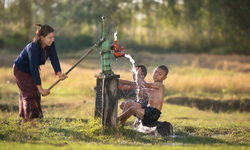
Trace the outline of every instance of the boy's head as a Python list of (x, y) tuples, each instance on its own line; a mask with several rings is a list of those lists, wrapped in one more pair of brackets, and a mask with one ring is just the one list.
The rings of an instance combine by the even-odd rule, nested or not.
[(146, 77), (147, 73), (147, 68), (143, 65), (138, 65), (134, 67), (141, 68), (141, 72), (143, 73), (141, 75), (144, 79)]
[(165, 71), (165, 76), (167, 76), (169, 72), (169, 69), (164, 65), (160, 65), (157, 67)]
[(166, 79), (169, 71), (167, 67), (164, 65), (159, 65), (159, 66), (155, 68), (157, 69), (155, 69), (153, 74), (153, 78), (155, 82), (161, 82)]

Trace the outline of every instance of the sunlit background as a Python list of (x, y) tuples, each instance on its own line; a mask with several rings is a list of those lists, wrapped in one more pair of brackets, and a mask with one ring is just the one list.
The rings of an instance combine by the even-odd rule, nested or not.
[[(250, 145), (250, 120), (249, 116), (250, 108), (250, 23), (250, 0), (99, 0), (0, 0), (0, 149), (45, 149), (51, 145), (51, 149), (59, 149), (61, 145), (72, 149), (85, 148), (107, 149), (109, 143), (112, 149), (125, 148), (157, 149), (174, 148), (178, 145), (180, 149), (214, 149), (208, 146), (224, 149), (247, 149)], [(44, 118), (35, 120), (39, 128), (20, 128), (21, 119), (18, 115), (18, 89), (12, 71), (13, 62), (27, 44), (32, 41), (36, 30), (34, 23), (49, 24), (55, 29), (55, 42), (59, 59), (64, 73), (77, 62), (101, 37), (102, 16), (106, 17), (107, 36), (113, 44), (114, 38), (113, 34), (117, 31), (118, 43), (126, 48), (121, 52), (131, 55), (137, 65), (141, 64), (147, 66), (148, 74), (145, 80), (153, 83), (152, 74), (156, 66), (163, 64), (167, 66), (170, 71), (167, 78), (163, 83), (165, 87), (165, 94), (162, 112), (159, 121), (168, 121), (173, 125), (175, 137), (162, 137), (141, 133), (131, 127), (136, 117), (129, 118), (126, 128), (106, 128), (102, 126), (101, 121), (94, 119), (96, 93), (94, 89), (96, 85), (95, 74), (101, 73), (100, 48), (96, 49), (89, 55), (74, 69), (68, 75), (67, 79), (58, 83), (51, 91), (50, 95), (43, 97), (41, 101)], [(121, 79), (133, 80), (132, 75), (132, 65), (127, 58), (114, 58), (111, 53), (111, 67), (115, 74), (119, 74)], [(58, 78), (54, 73), (49, 61), (41, 68), (42, 87), (46, 89), (52, 85)], [(128, 99), (119, 99), (120, 103)], [(118, 115), (123, 111), (118, 108)]]
[(48, 24), (55, 27), (57, 47), (59, 52), (70, 52), (79, 50), (88, 47), (94, 43), (100, 38), (101, 26), (101, 16), (106, 16), (107, 23), (107, 27), (109, 38), (113, 38), (113, 34), (117, 29), (119, 42), (136, 51), (148, 51), (160, 53), (198, 53), (221, 54), (249, 54), (250, 27), (249, 12), (250, 2), (246, 0), (231, 1), (225, 0), (128, 0), (0, 0), (0, 51), (7, 51), (18, 52), (24, 47), (27, 42), (31, 41), (35, 34), (36, 27), (33, 26), (34, 23)]

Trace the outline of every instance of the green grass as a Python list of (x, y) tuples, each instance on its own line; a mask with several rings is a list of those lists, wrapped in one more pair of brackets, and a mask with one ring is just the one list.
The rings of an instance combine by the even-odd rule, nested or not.
[[(42, 98), (42, 107), (44, 118), (36, 120), (38, 128), (29, 128), (27, 123), (22, 129), (20, 126), (21, 119), (18, 115), (18, 89), (12, 74), (11, 65), (0, 68), (0, 149), (188, 149), (247, 149), (250, 145), (250, 120), (248, 106), (249, 93), (247, 92), (248, 86), (249, 74), (242, 72), (227, 71), (205, 68), (196, 68), (185, 66), (170, 66), (170, 73), (167, 80), (164, 83), (166, 87), (165, 100), (160, 121), (168, 121), (174, 126), (174, 137), (164, 137), (141, 133), (131, 127), (135, 118), (131, 117), (128, 121), (128, 126), (111, 128), (101, 126), (101, 119), (94, 119), (95, 99), (95, 93), (93, 89), (96, 81), (94, 75), (100, 72), (99, 66), (94, 59), (92, 64), (89, 69), (84, 67), (89, 63), (84, 62), (69, 74), (69, 78), (55, 86), (51, 91), (50, 95)], [(130, 69), (130, 65), (126, 64), (124, 68), (117, 68), (123, 65), (122, 61), (113, 60), (112, 64), (115, 72), (121, 75), (121, 78), (132, 79)], [(42, 69), (42, 79), (44, 88), (49, 87), (56, 80), (48, 63)], [(62, 61), (62, 66), (63, 70), (69, 69), (76, 59)], [(151, 77), (154, 66), (148, 65), (148, 72), (147, 81), (152, 81)], [(240, 105), (234, 110), (234, 102), (239, 100)], [(215, 105), (228, 107), (215, 110)], [(213, 80), (219, 78), (220, 83)], [(246, 105), (246, 109), (240, 110)], [(119, 115), (122, 110), (118, 110)], [(231, 85), (227, 82), (231, 81)]]
[(249, 147), (239, 146), (191, 146), (181, 146), (177, 145), (165, 146), (166, 145), (157, 146), (150, 144), (145, 144), (144, 146), (140, 146), (134, 145), (135, 146), (121, 145), (108, 144), (88, 143), (79, 143), (70, 145), (66, 144), (56, 145), (42, 145), (32, 144), (12, 143), (0, 143), (0, 148), (3, 149), (8, 149), (31, 150), (35, 149), (38, 150), (42, 149), (51, 150), (67, 149), (65, 150), (72, 149), (77, 149), (82, 150), (80, 149), (94, 150), (99, 149), (103, 150), (107, 149), (114, 150), (118, 149), (123, 150), (128, 150), (126, 149), (135, 150), (163, 150), (161, 149), (168, 150), (225, 150), (223, 149), (232, 150), (247, 150), (248, 148)]

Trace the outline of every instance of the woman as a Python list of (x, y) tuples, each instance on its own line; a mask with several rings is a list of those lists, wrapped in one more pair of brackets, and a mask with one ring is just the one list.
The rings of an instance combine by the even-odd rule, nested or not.
[(29, 43), (23, 50), (19, 56), (15, 59), (13, 67), (13, 72), (17, 85), (19, 88), (19, 116), (23, 118), (21, 125), (22, 125), (26, 122), (30, 122), (30, 125), (35, 126), (34, 118), (42, 118), (43, 114), (41, 108), (41, 95), (46, 96), (50, 94), (50, 91), (47, 89), (43, 89), (41, 84), (41, 80), (39, 70), (39, 65), (44, 65), (48, 57), (50, 60), (56, 75), (58, 75), (60, 80), (64, 80), (68, 76), (66, 74), (61, 72), (61, 69), (58, 57), (57, 56), (54, 40), (55, 36), (54, 30), (51, 26), (47, 25), (35, 24), (38, 28), (36, 32), (36, 37), (34, 37), (33, 42)]

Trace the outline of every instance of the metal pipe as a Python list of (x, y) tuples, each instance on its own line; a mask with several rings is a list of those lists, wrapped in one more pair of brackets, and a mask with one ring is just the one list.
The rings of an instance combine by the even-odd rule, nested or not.
[(107, 34), (106, 33), (106, 29), (105, 16), (102, 16), (101, 18), (103, 22), (102, 25), (102, 31), (101, 35), (102, 37), (100, 38), (106, 38)]

